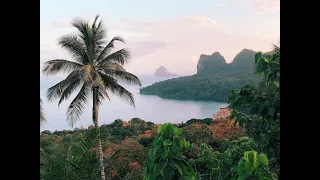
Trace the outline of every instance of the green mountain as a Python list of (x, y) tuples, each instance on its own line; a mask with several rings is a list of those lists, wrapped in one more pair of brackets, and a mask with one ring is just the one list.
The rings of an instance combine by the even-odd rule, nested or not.
[(216, 52), (211, 55), (201, 55), (197, 65), (197, 74), (204, 73), (217, 73), (222, 72), (226, 70), (228, 66), (225, 59), (219, 52)]
[(252, 82), (256, 79), (253, 73), (254, 57), (256, 52), (244, 48), (240, 53), (236, 55), (232, 62), (228, 64), (220, 53), (216, 52), (211, 55), (201, 55), (197, 65), (197, 74), (190, 76), (175, 78), (155, 83), (155, 84), (140, 89), (140, 94), (149, 95), (157, 95), (163, 98), (186, 100), (196, 100), (217, 101), (226, 102), (228, 97), (228, 93), (230, 89), (240, 88), (244, 84)]

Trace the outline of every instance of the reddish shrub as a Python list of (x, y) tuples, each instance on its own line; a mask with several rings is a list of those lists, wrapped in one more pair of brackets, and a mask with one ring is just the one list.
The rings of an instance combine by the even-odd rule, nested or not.
[(234, 126), (235, 120), (236, 119), (230, 120), (231, 109), (227, 108), (222, 108), (224, 109), (220, 109), (217, 113), (213, 115), (213, 120), (215, 123), (209, 127), (213, 132), (214, 136), (213, 138), (218, 141), (220, 141), (231, 140), (236, 139), (245, 135), (245, 129), (239, 126), (239, 125), (237, 122)]

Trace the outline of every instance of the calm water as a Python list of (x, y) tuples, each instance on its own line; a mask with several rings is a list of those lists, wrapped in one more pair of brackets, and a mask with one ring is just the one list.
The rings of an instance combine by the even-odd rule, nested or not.
[[(139, 90), (139, 87), (125, 86), (132, 94), (133, 92), (136, 102), (136, 107), (134, 108), (117, 97), (110, 94), (111, 101), (105, 101), (100, 108), (99, 117), (100, 124), (108, 124), (112, 122), (116, 119), (122, 119), (126, 121), (130, 120), (131, 118), (138, 117), (144, 120), (159, 123), (169, 122), (176, 123), (186, 122), (188, 120), (192, 118), (205, 118), (210, 117), (213, 113), (217, 112), (219, 108), (227, 106), (227, 103), (194, 101), (184, 101), (163, 99), (157, 96), (143, 95), (138, 94)], [(59, 108), (57, 104), (59, 101), (47, 102), (45, 95), (47, 88), (50, 87), (61, 80), (61, 78), (40, 78), (40, 95), (44, 102), (45, 113), (47, 121), (41, 128), (41, 131), (46, 129), (50, 131), (68, 129), (72, 129), (66, 121), (66, 114), (67, 108), (75, 95), (75, 94), (65, 102), (61, 103)], [(80, 119), (76, 124), (75, 127), (85, 126), (86, 127), (92, 125), (91, 114), (92, 106), (90, 100)], [(139, 76), (144, 86), (150, 85), (156, 82), (164, 80), (169, 78), (157, 78), (150, 76)]]

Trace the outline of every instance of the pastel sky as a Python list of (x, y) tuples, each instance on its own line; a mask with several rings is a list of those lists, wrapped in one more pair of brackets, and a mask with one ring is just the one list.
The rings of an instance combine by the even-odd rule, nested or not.
[(45, 61), (57, 58), (69, 59), (68, 54), (57, 45), (57, 39), (62, 35), (76, 31), (69, 25), (73, 18), (80, 17), (92, 21), (96, 14), (99, 14), (108, 30), (108, 40), (115, 36), (121, 36), (127, 41), (125, 45), (117, 44), (118, 48), (126, 47), (131, 50), (132, 56), (130, 63), (124, 67), (129, 71), (138, 74), (151, 74), (161, 65), (167, 67), (170, 72), (181, 74), (192, 74), (196, 72), (196, 64), (201, 54), (211, 54), (218, 50), (224, 56), (227, 62), (231, 62), (235, 55), (245, 48), (260, 51), (268, 51), (273, 43), (278, 44), (280, 40), (280, 0), (163, 0), (159, 1), (153, 0), (40, 0), (40, 65)]

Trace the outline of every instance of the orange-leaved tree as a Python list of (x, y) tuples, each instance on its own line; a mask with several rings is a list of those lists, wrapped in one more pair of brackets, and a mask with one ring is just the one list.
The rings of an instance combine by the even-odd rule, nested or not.
[(239, 124), (235, 122), (235, 119), (230, 120), (231, 109), (227, 108), (222, 108), (216, 113), (212, 116), (214, 124), (210, 125), (210, 129), (213, 131), (214, 139), (214, 140), (219, 141), (233, 140), (243, 136), (245, 135), (245, 129), (239, 126)]

